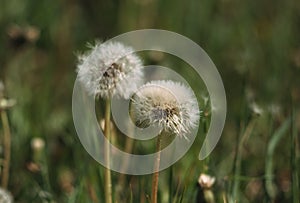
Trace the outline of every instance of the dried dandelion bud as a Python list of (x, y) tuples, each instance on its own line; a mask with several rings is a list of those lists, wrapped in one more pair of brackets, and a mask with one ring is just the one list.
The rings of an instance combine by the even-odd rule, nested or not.
[(163, 128), (167, 132), (173, 133), (180, 136), (184, 136), (186, 139), (186, 135), (191, 130), (196, 127), (199, 119), (199, 110), (197, 100), (191, 89), (186, 86), (182, 84), (171, 81), (153, 81), (144, 85), (133, 95), (132, 99), (131, 110), (131, 114), (137, 126), (141, 127), (154, 126), (156, 125)]
[(143, 75), (142, 69), (143, 67), (142, 62), (138, 56), (133, 53), (135, 51), (130, 47), (128, 47), (118, 42), (109, 42), (104, 44), (96, 43), (91, 50), (84, 54), (79, 56), (79, 64), (77, 65), (78, 77), (81, 82), (85, 87), (88, 92), (92, 95), (107, 98), (114, 96), (125, 98), (129, 98), (132, 93), (136, 91), (137, 87), (141, 84)]

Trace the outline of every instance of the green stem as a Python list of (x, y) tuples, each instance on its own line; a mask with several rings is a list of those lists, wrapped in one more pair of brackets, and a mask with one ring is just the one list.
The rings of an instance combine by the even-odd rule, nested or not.
[(8, 184), (9, 176), (10, 157), (11, 145), (11, 136), (10, 129), (9, 125), (8, 118), (7, 114), (5, 110), (1, 110), (1, 116), (3, 128), (4, 134), (4, 156), (3, 169), (2, 182), (1, 185), (3, 186), (1, 187), (6, 189)]
[(202, 192), (204, 193), (204, 197), (206, 201), (206, 203), (215, 203), (215, 200), (214, 195), (212, 191), (213, 190), (207, 189), (206, 189)]
[(110, 163), (110, 152), (109, 148), (110, 144), (110, 136), (111, 138), (110, 131), (110, 100), (109, 98), (106, 102), (105, 111), (105, 127), (104, 132), (106, 137), (108, 141), (105, 145), (105, 159), (107, 168), (105, 168), (105, 199), (106, 203), (112, 203), (112, 187), (111, 178)]
[(158, 184), (159, 180), (159, 169), (160, 163), (161, 151), (161, 143), (162, 133), (158, 135), (157, 140), (157, 146), (156, 144), (157, 152), (157, 156), (154, 165), (154, 169), (155, 171), (153, 175), (152, 182), (152, 188), (151, 203), (157, 203)]
[(173, 189), (174, 191), (173, 182), (173, 166), (170, 166), (169, 177), (169, 203), (172, 203), (173, 201)]

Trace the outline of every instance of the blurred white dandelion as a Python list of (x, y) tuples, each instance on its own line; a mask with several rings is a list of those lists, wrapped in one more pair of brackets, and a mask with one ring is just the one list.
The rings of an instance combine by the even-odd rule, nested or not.
[(250, 107), (254, 114), (258, 116), (262, 115), (264, 112), (263, 108), (256, 103), (257, 102), (252, 102), (250, 105)]
[(186, 138), (186, 135), (197, 126), (200, 117), (200, 113), (197, 100), (191, 88), (188, 87), (180, 83), (171, 81), (165, 81), (153, 81), (146, 84), (139, 88), (132, 98), (131, 110), (131, 114), (137, 126), (142, 127), (154, 126), (156, 125), (160, 127), (164, 130)]
[(39, 151), (43, 150), (45, 146), (45, 142), (42, 138), (36, 137), (32, 139), (31, 142), (31, 146), (34, 151)]
[(13, 201), (13, 199), (10, 193), (7, 191), (1, 188), (0, 189), (0, 202), (3, 203), (12, 203)]
[(99, 96), (106, 99), (115, 96), (123, 98), (129, 98), (130, 96), (142, 82), (143, 74), (142, 69), (143, 67), (142, 62), (139, 57), (135, 54), (133, 49), (118, 42), (107, 42), (102, 44), (97, 41), (95, 45), (90, 47), (92, 49), (78, 56), (79, 62), (77, 66), (78, 77), (80, 81), (85, 87), (88, 93), (95, 96)]

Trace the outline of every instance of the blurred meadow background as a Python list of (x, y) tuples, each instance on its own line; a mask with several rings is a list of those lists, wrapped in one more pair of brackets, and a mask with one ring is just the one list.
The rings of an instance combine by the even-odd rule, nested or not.
[[(77, 53), (87, 50), (86, 43), (97, 39), (106, 40), (128, 31), (149, 28), (169, 30), (184, 35), (199, 44), (208, 54), (214, 62), (223, 80), (227, 97), (227, 116), (224, 130), (221, 139), (211, 155), (202, 162), (197, 159), (200, 147), (209, 123), (209, 106), (200, 101), (203, 114), (197, 140), (185, 156), (173, 166), (160, 173), (159, 192), (159, 202), (208, 202), (204, 194), (213, 194), (215, 202), (299, 202), (300, 197), (299, 186), (299, 151), (300, 115), (300, 2), (296, 0), (277, 1), (195, 0), (114, 0), (110, 1), (98, 0), (67, 0), (63, 1), (3, 0), (0, 7), (0, 76), (5, 88), (1, 93), (1, 122), (0, 127), (1, 187), (10, 193), (15, 202), (23, 203), (28, 202), (104, 202), (103, 181), (104, 168), (88, 155), (77, 137), (73, 122), (71, 108), (73, 86), (76, 76)], [(139, 176), (126, 176), (112, 172), (114, 202), (148, 202), (151, 191), (151, 175)], [(184, 68), (185, 64), (179, 62), (165, 54), (143, 54), (144, 64), (156, 64), (170, 67), (186, 77), (193, 87), (193, 75)], [(5, 183), (5, 154), (7, 150), (7, 117), (11, 133), (11, 156), (8, 183)], [(215, 183), (207, 188), (199, 185), (198, 179), (201, 172), (215, 178)], [(4, 98), (15, 99), (16, 104), (9, 108), (3, 107)]]

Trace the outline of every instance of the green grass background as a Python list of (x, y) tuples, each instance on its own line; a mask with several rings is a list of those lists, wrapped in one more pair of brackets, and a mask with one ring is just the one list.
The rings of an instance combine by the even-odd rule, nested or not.
[[(235, 199), (239, 202), (299, 202), (299, 183), (297, 177), (299, 170), (299, 132), (300, 116), (299, 112), (300, 88), (300, 4), (298, 0), (275, 1), (201, 0), (110, 0), (67, 0), (63, 1), (6, 0), (2, 0), (0, 8), (0, 77), (6, 85), (6, 95), (17, 100), (17, 105), (8, 111), (12, 134), (12, 156), (8, 189), (12, 194), (16, 202), (103, 202), (103, 168), (87, 154), (77, 137), (73, 123), (71, 109), (72, 88), (76, 77), (76, 53), (86, 50), (86, 43), (96, 39), (107, 40), (119, 34), (133, 30), (149, 28), (169, 30), (184, 35), (199, 44), (209, 55), (219, 70), (226, 90), (228, 111), (224, 131), (220, 141), (208, 160), (200, 162), (197, 158), (205, 132), (205, 118), (201, 123), (197, 140), (187, 154), (170, 169), (165, 170), (160, 174), (159, 196), (162, 202), (197, 202), (198, 185), (197, 180), (200, 173), (205, 172), (218, 178), (213, 190), (217, 202), (223, 202), (224, 195), (230, 201)], [(151, 192), (151, 175), (146, 176), (126, 176), (125, 185), (121, 186), (124, 202), (147, 202), (147, 197)], [(184, 69), (184, 64), (176, 63), (176, 59), (165, 57), (155, 63), (169, 66), (193, 81), (192, 74)], [(33, 137), (42, 137), (47, 145), (41, 156), (37, 161), (30, 144)], [(41, 33), (35, 43), (26, 40), (26, 30), (27, 26), (33, 26)], [(20, 26), (25, 39), (11, 37), (8, 33), (13, 25)], [(254, 115), (251, 105), (254, 101), (264, 110), (261, 116)], [(41, 166), (41, 170), (37, 172), (30, 170), (29, 164), (36, 162)], [(120, 174), (113, 173), (114, 192)], [(275, 196), (270, 195), (269, 188), (275, 188)], [(151, 58), (146, 57), (145, 62), (152, 63)], [(246, 132), (247, 136), (240, 144)]]

